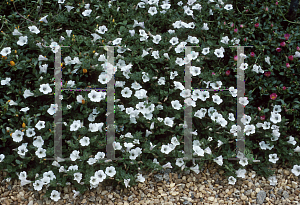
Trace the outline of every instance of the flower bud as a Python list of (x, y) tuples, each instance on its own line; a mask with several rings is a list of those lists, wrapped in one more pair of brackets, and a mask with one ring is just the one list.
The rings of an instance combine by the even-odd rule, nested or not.
[(288, 63), (286, 63), (286, 67), (289, 68), (290, 66), (290, 64)]
[(277, 53), (278, 52), (281, 52), (281, 48), (277, 47), (279, 48), (276, 48)]
[(265, 120), (265, 115), (261, 116), (260, 117), (260, 118), (262, 121)]
[(287, 58), (292, 61), (293, 61), (293, 55), (291, 55)]
[(236, 56), (238, 55), (234, 56), (234, 61), (237, 61), (238, 60), (238, 56)]
[(230, 74), (230, 70), (227, 70), (225, 74), (227, 75), (225, 76), (229, 76)]
[(259, 23), (256, 23), (255, 26), (257, 29), (259, 27)]
[(281, 46), (283, 47), (287, 44), (285, 42), (281, 42), (280, 45)]
[(298, 45), (296, 49), (298, 50), (296, 51), (300, 51), (300, 47)]
[(261, 111), (261, 108), (259, 107), (258, 106), (258, 110)]
[(237, 33), (238, 31), (237, 27), (235, 30), (234, 28), (234, 33)]
[(286, 90), (286, 86), (282, 86), (284, 87), (281, 89)]

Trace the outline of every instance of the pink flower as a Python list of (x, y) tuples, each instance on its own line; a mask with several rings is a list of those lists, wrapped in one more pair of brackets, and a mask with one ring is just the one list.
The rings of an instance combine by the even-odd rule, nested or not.
[(225, 76), (229, 76), (230, 74), (230, 70), (227, 70), (225, 74), (227, 75)]
[(261, 108), (259, 107), (258, 106), (258, 110), (261, 111)]
[(244, 11), (247, 13), (248, 11), (248, 9)]
[(240, 27), (243, 28), (244, 27), (241, 23)]
[(275, 93), (273, 93), (270, 95), (270, 99), (275, 100), (277, 98), (277, 94)]
[(300, 51), (300, 47), (298, 45), (296, 49), (298, 50), (296, 51)]
[(238, 60), (238, 56), (236, 56), (238, 55), (234, 56), (234, 61), (237, 61)]
[(289, 60), (293, 61), (293, 55), (291, 55), (287, 58), (289, 58)]
[(278, 2), (274, 3), (277, 5), (278, 5)]
[(281, 46), (283, 47), (287, 44), (285, 42), (281, 42), (280, 45)]
[(226, 22), (224, 20), (224, 25), (226, 25)]
[(277, 53), (278, 52), (281, 52), (282, 49), (280, 48), (276, 48)]
[(290, 34), (285, 34), (284, 36), (286, 40), (288, 40), (290, 36)]
[(234, 32), (237, 33), (238, 31), (237, 27), (235, 30), (234, 28)]
[(244, 41), (247, 41), (247, 38), (244, 38)]
[(281, 89), (286, 90), (286, 86), (282, 86), (284, 87)]
[(286, 67), (289, 68), (290, 66), (290, 64), (288, 63), (286, 63)]
[(267, 71), (263, 74), (267, 77), (269, 77), (271, 74), (271, 72), (269, 71)]
[(273, 23), (272, 22), (271, 27), (273, 27)]
[(265, 10), (268, 11), (268, 7), (267, 6)]
[(253, 53), (252, 51), (250, 54), (251, 57), (254, 57), (255, 55), (254, 51)]
[(212, 75), (215, 75), (214, 71), (213, 73), (212, 71)]
[(259, 27), (259, 23), (256, 23), (255, 26), (257, 29)]
[(234, 27), (234, 23), (233, 24), (232, 22), (231, 27)]
[(261, 116), (260, 117), (260, 118), (262, 121), (265, 120), (265, 115)]

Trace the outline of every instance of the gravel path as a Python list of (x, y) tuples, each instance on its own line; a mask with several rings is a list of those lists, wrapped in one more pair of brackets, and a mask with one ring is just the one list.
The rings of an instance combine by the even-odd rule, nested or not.
[(8, 173), (0, 172), (0, 179), (1, 183), (0, 192), (0, 204), (5, 205), (42, 205), (46, 204), (65, 205), (72, 205), (81, 204), (85, 205), (104, 204), (109, 204), (125, 205), (138, 204), (181, 205), (196, 205), (201, 204), (205, 205), (230, 204), (279, 204), (296, 204), (300, 205), (300, 176), (296, 177), (289, 169), (281, 169), (276, 167), (276, 165), (272, 168), (275, 172), (277, 182), (277, 186), (271, 186), (269, 182), (262, 177), (256, 177), (253, 171), (252, 173), (247, 170), (246, 179), (238, 178), (235, 185), (230, 185), (224, 175), (223, 171), (217, 170), (215, 164), (207, 164), (199, 174), (192, 173), (187, 172), (183, 174), (172, 173), (169, 168), (161, 172), (154, 172), (149, 174), (142, 172), (145, 179), (145, 183), (140, 183), (136, 186), (121, 190), (118, 186), (113, 190), (112, 186), (100, 187), (87, 191), (82, 195), (80, 195), (73, 199), (73, 187), (69, 187), (61, 188), (61, 198), (57, 203), (50, 199), (46, 200), (42, 198), (46, 190), (34, 191), (32, 183), (21, 188), (19, 180), (7, 182), (2, 178)]

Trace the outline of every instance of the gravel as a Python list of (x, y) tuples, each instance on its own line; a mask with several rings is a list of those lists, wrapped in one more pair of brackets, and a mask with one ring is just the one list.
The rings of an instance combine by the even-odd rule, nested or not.
[(300, 177), (297, 177), (288, 169), (277, 168), (276, 164), (272, 169), (276, 172), (277, 186), (271, 186), (269, 182), (263, 177), (254, 176), (254, 172), (247, 169), (246, 179), (238, 178), (235, 185), (230, 185), (222, 170), (218, 170), (217, 165), (213, 164), (206, 164), (199, 174), (188, 171), (182, 174), (174, 172), (170, 169), (150, 173), (142, 172), (144, 178), (146, 183), (139, 183), (134, 187), (123, 188), (108, 186), (104, 187), (100, 186), (95, 189), (89, 190), (73, 199), (73, 192), (74, 186), (60, 187), (61, 199), (57, 202), (42, 197), (46, 192), (45, 187), (40, 191), (35, 191), (31, 183), (22, 187), (19, 180), (7, 182), (3, 178), (8, 174), (5, 172), (0, 172), (0, 179), (1, 183), (0, 192), (0, 204), (7, 205), (42, 205), (47, 204), (54, 205), (72, 205), (81, 204), (85, 205), (100, 204), (115, 204), (119, 205), (144, 204), (153, 204), (171, 205), (175, 204), (196, 205), (201, 204), (205, 205), (232, 204), (279, 204), (300, 204)]

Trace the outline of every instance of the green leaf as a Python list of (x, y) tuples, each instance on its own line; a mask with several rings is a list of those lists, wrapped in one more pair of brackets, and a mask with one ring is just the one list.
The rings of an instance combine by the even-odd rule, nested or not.
[(266, 113), (270, 110), (267, 108), (262, 111), (265, 113)]

